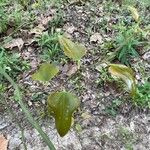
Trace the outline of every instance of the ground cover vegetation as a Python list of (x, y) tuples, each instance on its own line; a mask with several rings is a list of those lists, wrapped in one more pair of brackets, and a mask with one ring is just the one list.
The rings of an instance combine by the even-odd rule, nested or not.
[[(136, 0), (132, 1), (110, 1), (71, 0), (67, 1), (63, 0), (19, 0), (15, 1), (11, 0), (1, 0), (0, 3), (0, 95), (0, 113), (10, 115), (20, 129), (23, 148), (28, 149), (24, 129), (30, 123), (38, 132), (49, 149), (56, 150), (55, 143), (51, 141), (48, 134), (44, 131), (39, 122), (46, 120), (54, 120), (57, 131), (61, 137), (65, 137), (72, 129), (81, 132), (85, 129), (80, 120), (89, 119), (93, 115), (98, 118), (102, 116), (106, 119), (108, 117), (113, 119), (120, 115), (124, 114), (128, 115), (136, 110), (145, 114), (149, 113), (150, 105), (150, 79), (149, 75), (150, 71), (149, 65), (150, 61), (149, 46), (150, 29), (149, 22), (149, 17), (150, 2), (147, 0), (140, 1)], [(137, 133), (132, 133), (124, 127), (117, 127), (115, 135), (118, 135), (125, 149), (133, 149), (133, 145), (138, 141), (133, 135)], [(102, 135), (106, 140), (112, 141), (111, 136), (106, 135)], [(18, 120), (22, 118), (26, 118), (26, 123), (20, 123)], [(88, 113), (84, 110), (88, 109)], [(126, 113), (122, 113), (125, 109)]]

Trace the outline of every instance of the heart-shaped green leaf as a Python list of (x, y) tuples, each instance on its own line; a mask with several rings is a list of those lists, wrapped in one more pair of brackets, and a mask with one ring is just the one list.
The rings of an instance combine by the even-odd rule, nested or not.
[(58, 67), (53, 64), (45, 63), (44, 63), (40, 66), (39, 70), (32, 75), (32, 79), (35, 80), (41, 81), (45, 82), (51, 80), (59, 71)]
[(68, 57), (73, 59), (75, 61), (79, 61), (86, 53), (86, 48), (81, 44), (72, 42), (70, 39), (66, 38), (63, 36), (59, 36), (59, 42), (66, 56), (68, 56)]
[(77, 109), (80, 103), (78, 98), (72, 94), (68, 92), (55, 92), (51, 94), (50, 94), (48, 98), (48, 112), (55, 118), (55, 122), (56, 128), (58, 132), (61, 137), (65, 135), (66, 135), (69, 130), (71, 126), (72, 116), (73, 112)]
[(137, 91), (136, 86), (134, 75), (134, 73), (132, 69), (124, 65), (118, 64), (110, 64), (109, 71), (111, 74), (122, 79), (127, 85), (130, 92), (131, 92), (131, 96), (133, 97), (135, 96)]

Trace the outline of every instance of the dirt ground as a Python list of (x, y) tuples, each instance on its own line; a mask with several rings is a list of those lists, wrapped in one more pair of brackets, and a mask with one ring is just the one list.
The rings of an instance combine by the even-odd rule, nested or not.
[[(56, 31), (63, 31), (69, 37), (84, 44), (87, 49), (87, 53), (82, 60), (82, 64), (80, 70), (78, 71), (68, 80), (65, 79), (74, 69), (69, 72), (69, 67), (73, 68), (76, 64), (69, 60), (67, 65), (63, 64), (59, 64), (62, 69), (60, 74), (45, 86), (32, 80), (31, 75), (37, 67), (40, 62), (39, 54), (41, 50), (34, 42), (31, 45), (27, 44), (21, 52), (20, 52), (22, 56), (28, 56), (22, 58), (28, 60), (32, 66), (30, 70), (20, 74), (18, 81), (18, 83), (24, 91), (23, 99), (27, 104), (35, 118), (38, 120), (43, 130), (47, 133), (57, 150), (150, 150), (150, 113), (149, 109), (143, 109), (136, 107), (128, 100), (127, 93), (119, 89), (115, 84), (103, 82), (103, 81), (100, 77), (102, 73), (95, 68), (105, 65), (104, 63), (101, 63), (107, 52), (104, 48), (104, 43), (110, 41), (115, 38), (117, 31), (114, 30), (113, 25), (118, 23), (121, 18), (128, 16), (125, 11), (125, 7), (123, 10), (119, 3), (112, 2), (110, 5), (104, 1), (87, 2), (80, 5), (75, 3), (73, 3), (66, 5), (61, 5), (62, 17), (62, 24), (56, 27)], [(81, 104), (80, 107), (74, 116), (74, 122), (71, 129), (67, 135), (62, 138), (59, 136), (55, 128), (54, 119), (50, 117), (41, 117), (46, 107), (46, 96), (51, 92), (58, 88), (63, 81), (64, 88), (74, 93), (80, 97)], [(13, 101), (13, 97), (9, 97), (5, 92), (6, 97), (11, 101), (10, 106), (15, 112), (17, 115), (17, 120), (21, 125), (24, 133), (26, 144), (28, 150), (48, 150), (48, 148), (41, 138), (36, 130), (31, 127), (22, 113), (22, 111), (18, 104)], [(22, 133), (14, 118), (6, 111), (0, 111), (0, 133), (6, 136), (9, 141), (9, 150), (20, 150), (24, 149), (21, 137)], [(136, 76), (140, 83), (144, 81), (143, 77), (140, 73), (139, 68), (144, 65), (144, 71), (145, 78), (149, 78), (150, 68), (150, 50), (148, 46), (145, 51), (140, 54), (140, 58), (133, 59), (132, 68), (135, 68)], [(39, 18), (53, 16), (57, 10), (55, 7), (49, 6), (49, 9), (39, 16)], [(149, 12), (149, 8), (143, 10), (139, 8), (146, 21), (143, 26), (146, 26), (150, 20)], [(114, 100), (121, 99), (121, 104), (112, 109)], [(11, 88), (10, 86), (8, 93), (11, 94)], [(24, 35), (21, 30), (19, 34)], [(39, 25), (42, 20), (39, 19)], [(34, 99), (38, 99), (35, 102)]]

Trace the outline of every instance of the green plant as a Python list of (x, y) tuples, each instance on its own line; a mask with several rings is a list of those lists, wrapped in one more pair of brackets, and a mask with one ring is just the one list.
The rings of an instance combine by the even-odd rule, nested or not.
[(134, 104), (137, 106), (144, 108), (150, 108), (150, 83), (148, 82), (146, 82), (142, 85), (137, 85), (135, 79), (134, 74), (131, 68), (124, 66), (125, 65), (110, 64), (109, 71), (112, 75), (122, 79), (126, 84), (127, 85), (129, 92), (130, 90), (130, 95), (132, 99)]
[(31, 2), (31, 0), (18, 0), (18, 3), (24, 7), (24, 9), (27, 9), (28, 6)]
[(129, 0), (124, 0), (122, 1), (124, 5), (135, 5), (139, 4), (143, 6), (148, 6), (146, 7), (150, 6), (150, 1), (148, 0), (141, 0), (143, 1), (139, 0), (131, 0), (133, 1)]
[(99, 77), (96, 81), (96, 83), (99, 85), (103, 84), (105, 82), (111, 82), (113, 78), (111, 76), (108, 72), (108, 68), (106, 66), (107, 64), (102, 65), (104, 66), (100, 65), (99, 65), (95, 68), (99, 71), (100, 75)]
[[(0, 21), (1, 19), (0, 24), (0, 33), (1, 33), (5, 31), (6, 31), (9, 20), (8, 22), (8, 16), (6, 12), (5, 14), (4, 6), (2, 5), (0, 5)], [(2, 4), (1, 2), (0, 4)]]
[(39, 125), (34, 119), (28, 110), (26, 105), (24, 103), (22, 99), (22, 95), (21, 94), (18, 86), (13, 80), (5, 71), (0, 65), (0, 73), (3, 77), (4, 75), (4, 78), (8, 80), (13, 87), (15, 91), (14, 90), (14, 95), (16, 99), (15, 99), (18, 103), (22, 109), (22, 110), (24, 113), (27, 119), (31, 124), (39, 133), (42, 137), (43, 139), (50, 149), (51, 150), (55, 150), (55, 148), (51, 141), (50, 142), (49, 138)]
[[(52, 93), (48, 96), (48, 101), (47, 112), (55, 118), (55, 122), (56, 128), (60, 136), (64, 136), (69, 130), (71, 126), (72, 118), (72, 116), (74, 112), (79, 106), (80, 102), (78, 98), (73, 94), (70, 92), (66, 92), (64, 89), (62, 92), (62, 83), (59, 87), (59, 91), (58, 89)], [(61, 46), (66, 56), (67, 56), (75, 61), (77, 61), (79, 66), (77, 67), (80, 67), (80, 63), (79, 63), (82, 57), (85, 55), (86, 51), (85, 47), (82, 45), (78, 43), (75, 43), (63, 36), (59, 36), (58, 39), (59, 43)], [(32, 75), (32, 79), (44, 82), (48, 82), (49, 81), (54, 77), (55, 77), (58, 72), (59, 72), (59, 68), (55, 65), (52, 62), (51, 64), (47, 63), (43, 63), (37, 71)]]
[(126, 128), (125, 127), (121, 127), (121, 125), (118, 130), (118, 136), (119, 138), (122, 142), (123, 143), (126, 150), (133, 150), (133, 144), (136, 140), (136, 138), (134, 134)]
[(125, 82), (132, 98), (134, 98), (137, 94), (137, 90), (136, 81), (134, 75), (134, 73), (132, 69), (124, 65), (118, 64), (109, 64), (109, 68), (108, 70), (111, 74), (112, 75), (121, 79)]
[(42, 60), (47, 61), (49, 60), (53, 61), (57, 60), (57, 62), (62, 54), (61, 53), (60, 45), (58, 43), (58, 35), (57, 33), (53, 33), (49, 34), (50, 33), (46, 32), (41, 35), (42, 36), (37, 37), (37, 41), (39, 46), (40, 46), (42, 50), (41, 57)]
[(150, 82), (146, 82), (142, 85), (140, 85), (136, 88), (138, 88), (137, 91), (138, 92), (136, 97), (133, 99), (136, 105), (144, 108), (150, 108)]
[(25, 71), (30, 68), (29, 64), (25, 61), (22, 61), (20, 55), (21, 54), (16, 53), (10, 54), (6, 53), (5, 49), (1, 47), (0, 50), (0, 66), (4, 68), (3, 69), (6, 71), (9, 71), (9, 75), (14, 77), (15, 79), (17, 75), (21, 72)]
[[(5, 0), (7, 1), (0, 1), (0, 20), (1, 18), (0, 27), (0, 33), (4, 33), (10, 28), (15, 28), (15, 29), (22, 25), (27, 24), (28, 21), (29, 23), (29, 19), (32, 19), (31, 16), (30, 12), (24, 11), (21, 6), (17, 4), (19, 3), (13, 3), (13, 1), (9, 1)], [(11, 10), (9, 7), (11, 4)]]
[(119, 48), (117, 52), (116, 56), (121, 63), (128, 65), (130, 64), (130, 58), (133, 57), (138, 57), (139, 55), (136, 49), (139, 44), (140, 46), (141, 36), (142, 34), (139, 32), (137, 32), (137, 26), (133, 27), (122, 27), (120, 31), (119, 32), (118, 36), (117, 36), (115, 41), (117, 45), (118, 49)]
[(118, 99), (116, 99), (112, 101), (111, 105), (105, 108), (105, 112), (108, 114), (113, 116), (114, 117), (118, 114), (118, 110), (119, 106), (123, 103), (122, 100)]
[(22, 9), (18, 7), (16, 7), (14, 11), (10, 14), (9, 19), (10, 17), (9, 21), (14, 23), (14, 26), (17, 27), (24, 22), (25, 22), (25, 18), (23, 14), (26, 14), (24, 10), (23, 12)]
[[(59, 28), (63, 26), (64, 25), (63, 12), (59, 5), (59, 1), (58, 4), (58, 9), (55, 15), (51, 21), (49, 23), (49, 30), (50, 32), (55, 31), (56, 28)], [(54, 3), (57, 4), (57, 3), (58, 2)]]
[(66, 135), (71, 126), (72, 120), (72, 115), (75, 110), (79, 107), (80, 102), (78, 98), (71, 93), (69, 92), (61, 91), (63, 92), (55, 92), (49, 95), (48, 100), (48, 112), (55, 118), (55, 122), (58, 133), (62, 136)]
[(139, 57), (139, 52), (137, 51), (138, 47), (142, 45), (145, 41), (144, 36), (145, 38), (144, 34), (148, 34), (145, 31), (140, 28), (141, 20), (141, 19), (139, 16), (139, 14), (136, 8), (132, 6), (127, 6), (129, 7), (126, 7), (130, 12), (134, 21), (135, 22), (129, 22), (124, 19), (120, 22), (119, 21), (119, 26), (118, 24), (114, 26), (117, 31), (119, 32), (116, 37), (114, 41), (113, 42), (115, 43), (112, 48), (114, 47), (117, 49), (113, 52), (108, 53), (108, 60), (111, 61), (115, 59), (116, 58), (122, 63), (126, 65), (130, 65), (131, 63), (131, 58), (138, 57)]
[(79, 43), (75, 43), (71, 41), (72, 40), (65, 38), (67, 37), (59, 36), (59, 42), (66, 56), (67, 56), (75, 61), (79, 62), (78, 63), (78, 68), (80, 68), (80, 61), (82, 57), (86, 54), (86, 49), (83, 45)]
[(27, 70), (31, 67), (29, 65), (26, 61), (22, 61), (20, 55), (21, 54), (16, 53), (10, 54), (6, 53), (5, 49), (1, 48), (0, 49), (0, 66), (4, 68), (3, 69), (6, 71), (9, 71), (9, 75), (15, 78), (16, 78), (19, 73)]

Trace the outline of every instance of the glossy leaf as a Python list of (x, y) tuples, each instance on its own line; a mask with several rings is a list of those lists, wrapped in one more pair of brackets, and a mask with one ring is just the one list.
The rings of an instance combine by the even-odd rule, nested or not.
[(51, 80), (59, 71), (58, 67), (53, 64), (45, 63), (44, 63), (40, 66), (39, 70), (32, 75), (32, 79), (35, 80), (41, 81), (45, 82)]
[(59, 42), (66, 56), (69, 56), (67, 57), (71, 58), (76, 61), (80, 60), (86, 53), (86, 48), (81, 44), (72, 42), (70, 39), (66, 38), (63, 36), (59, 36)]
[(133, 18), (134, 18), (137, 23), (139, 19), (139, 15), (138, 12), (136, 8), (132, 6), (129, 6), (128, 9), (129, 9), (131, 13)]
[(61, 137), (65, 135), (66, 135), (69, 130), (71, 126), (72, 116), (73, 112), (78, 108), (80, 102), (79, 101), (77, 97), (72, 94), (68, 92), (55, 92), (51, 94), (50, 94), (48, 98), (48, 112), (55, 118), (55, 122), (56, 128), (58, 132)]
[(132, 97), (134, 97), (136, 94), (136, 85), (134, 75), (134, 73), (132, 69), (124, 65), (118, 64), (110, 64), (109, 71), (111, 74), (117, 77), (122, 79), (127, 85)]

